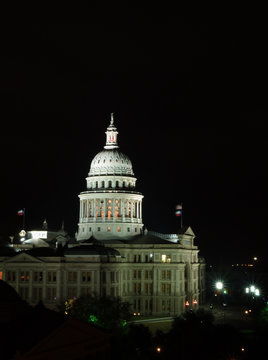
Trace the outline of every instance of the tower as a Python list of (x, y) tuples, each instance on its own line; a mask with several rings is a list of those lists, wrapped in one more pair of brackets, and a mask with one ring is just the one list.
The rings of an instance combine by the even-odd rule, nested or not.
[(133, 171), (131, 162), (129, 158), (119, 150), (117, 138), (118, 132), (114, 124), (113, 114), (111, 114), (111, 120), (106, 132), (106, 144), (103, 150), (96, 155), (92, 160), (87, 179), (87, 190), (79, 194), (80, 202), (80, 210), (78, 228), (77, 240), (84, 240), (93, 237), (101, 240), (121, 238), (128, 239), (134, 236), (142, 233), (143, 226), (142, 219), (142, 203), (143, 195), (135, 190), (136, 182)]

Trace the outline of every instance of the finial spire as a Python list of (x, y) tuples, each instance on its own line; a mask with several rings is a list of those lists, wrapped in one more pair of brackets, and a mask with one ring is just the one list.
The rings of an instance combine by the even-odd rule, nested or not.
[(117, 137), (118, 133), (116, 128), (114, 124), (114, 113), (111, 113), (111, 117), (110, 124), (107, 129), (106, 134), (106, 145), (103, 147), (106, 149), (114, 149), (119, 147), (117, 143)]

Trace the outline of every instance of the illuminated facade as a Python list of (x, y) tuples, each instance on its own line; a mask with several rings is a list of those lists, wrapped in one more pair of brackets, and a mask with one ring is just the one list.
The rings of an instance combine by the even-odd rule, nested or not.
[(159, 234), (144, 230), (142, 218), (142, 195), (135, 190), (136, 181), (130, 159), (118, 150), (117, 131), (112, 117), (106, 133), (106, 144), (103, 151), (99, 152), (92, 161), (87, 179), (87, 191), (80, 193), (80, 210), (77, 236), (73, 243), (69, 242), (68, 247), (36, 246), (29, 250), (15, 253), (12, 247), (9, 252), (0, 252), (0, 277), (14, 287), (21, 296), (32, 305), (42, 299), (45, 304), (52, 307), (65, 300), (85, 295), (101, 295), (118, 296), (132, 305), (133, 312), (137, 314), (161, 316), (165, 315), (177, 316), (189, 308), (196, 308), (205, 300), (205, 262), (198, 256), (199, 250), (194, 244), (195, 235), (190, 227), (180, 228), (177, 234)]
[(119, 151), (117, 139), (118, 132), (114, 124), (113, 116), (112, 114), (110, 124), (107, 129), (106, 134), (106, 144), (103, 150), (96, 155), (92, 161), (89, 173), (87, 179), (87, 191), (80, 193), (80, 211), (77, 240), (82, 240), (87, 239), (92, 236), (96, 239), (128, 238), (141, 233), (143, 228), (142, 219), (142, 201), (143, 195), (135, 191), (136, 179), (133, 172), (131, 161), (126, 155)]

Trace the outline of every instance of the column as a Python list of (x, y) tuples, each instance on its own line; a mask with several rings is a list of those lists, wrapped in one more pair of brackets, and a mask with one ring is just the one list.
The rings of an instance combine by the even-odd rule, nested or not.
[(126, 202), (125, 199), (122, 199), (121, 202), (121, 206), (122, 216), (123, 224), (125, 221), (126, 205), (125, 207)]
[(107, 221), (106, 220), (107, 214), (107, 210), (106, 205), (107, 207), (106, 203), (106, 199), (105, 197), (103, 204), (103, 222)]
[(62, 300), (61, 291), (61, 272), (62, 271), (58, 270), (56, 272), (56, 301), (59, 302)]
[(115, 222), (115, 199), (112, 199), (112, 212), (113, 222)]
[(131, 200), (131, 223), (133, 219), (133, 200)]
[(94, 223), (96, 220), (96, 199), (94, 199), (93, 202), (93, 211)]
[(80, 198), (80, 222), (82, 222), (82, 201)]

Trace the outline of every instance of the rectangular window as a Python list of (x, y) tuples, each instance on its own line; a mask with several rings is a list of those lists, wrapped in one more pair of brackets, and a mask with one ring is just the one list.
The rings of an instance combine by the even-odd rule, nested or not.
[(148, 279), (149, 271), (147, 269), (144, 274), (145, 279)]
[(24, 273), (24, 271), (20, 273), (20, 281), (22, 281), (20, 282), (29, 281), (29, 272), (25, 271)]
[(171, 256), (170, 255), (162, 254), (161, 259), (162, 263), (170, 263), (171, 261)]
[(33, 281), (36, 282), (42, 282), (43, 278), (43, 272), (34, 272), (33, 275)]
[(165, 280), (166, 276), (166, 272), (164, 269), (161, 273), (161, 279), (164, 280)]
[(76, 282), (77, 280), (77, 272), (68, 272), (68, 282)]
[(84, 282), (89, 282), (91, 281), (92, 273), (90, 272), (82, 272), (81, 275), (81, 281)]
[(141, 270), (138, 270), (138, 279), (141, 279)]
[(3, 273), (4, 272), (0, 271), (0, 280), (3, 280)]
[(166, 278), (167, 280), (171, 280), (171, 270), (167, 270), (166, 273)]
[(165, 295), (166, 286), (163, 282), (161, 285), (161, 295)]
[(145, 282), (144, 287), (145, 294), (148, 294), (148, 283), (146, 283)]
[(149, 254), (145, 255), (145, 262), (148, 263), (149, 261), (149, 255), (147, 255)]
[(7, 274), (7, 281), (13, 282), (16, 281), (16, 273), (13, 271), (8, 271)]
[(171, 284), (167, 283), (169, 284), (166, 284), (166, 291), (167, 295), (171, 295)]
[(81, 296), (91, 296), (91, 287), (82, 287), (81, 290)]
[(145, 310), (148, 311), (148, 300), (145, 300)]
[(47, 274), (47, 281), (50, 282), (56, 282), (56, 272), (50, 271), (48, 271)]
[(137, 271), (135, 270), (133, 270), (133, 279), (136, 279), (137, 277)]
[(114, 272), (110, 272), (110, 280), (113, 284), (115, 281), (115, 276)]

